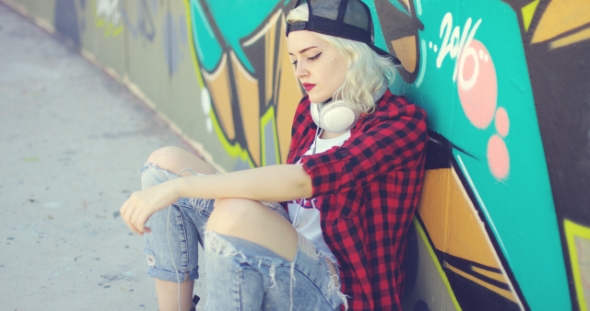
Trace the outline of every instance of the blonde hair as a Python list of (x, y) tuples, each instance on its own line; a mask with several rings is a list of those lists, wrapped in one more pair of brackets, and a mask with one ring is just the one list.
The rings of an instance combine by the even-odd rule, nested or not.
[[(333, 99), (341, 99), (352, 108), (365, 113), (369, 113), (373, 112), (375, 108), (375, 104), (373, 100), (373, 94), (385, 86), (391, 85), (395, 79), (396, 73), (395, 65), (386, 57), (379, 55), (364, 43), (360, 42), (328, 35), (317, 33), (320, 37), (340, 52), (347, 60), (347, 71), (345, 81), (333, 94)], [(287, 23), (293, 23), (303, 21), (308, 21), (309, 13), (307, 5), (303, 4), (292, 10), (287, 17)]]

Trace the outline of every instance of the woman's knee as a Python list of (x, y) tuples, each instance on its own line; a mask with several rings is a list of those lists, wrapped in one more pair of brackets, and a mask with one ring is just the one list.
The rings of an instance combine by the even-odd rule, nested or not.
[[(167, 146), (156, 150), (148, 157), (147, 162), (152, 163), (165, 170), (177, 174), (185, 169), (190, 169), (197, 173), (204, 174), (212, 174), (216, 173), (213, 167), (193, 154), (181, 148), (173, 146)], [(187, 172), (181, 175), (187, 175), (191, 173)]]
[(208, 229), (213, 230), (217, 227), (221, 226), (226, 227), (233, 227), (248, 219), (250, 214), (257, 212), (253, 210), (253, 205), (259, 202), (257, 202), (246, 199), (236, 198), (221, 198), (215, 200), (214, 207), (208, 222)]

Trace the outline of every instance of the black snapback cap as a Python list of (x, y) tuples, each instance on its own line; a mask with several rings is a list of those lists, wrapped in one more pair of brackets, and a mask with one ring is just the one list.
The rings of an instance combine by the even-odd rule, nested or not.
[(374, 29), (370, 11), (367, 5), (359, 0), (298, 0), (295, 6), (295, 8), (303, 3), (307, 4), (309, 12), (309, 17), (307, 22), (296, 22), (291, 24), (287, 24), (286, 35), (293, 31), (306, 30), (365, 43), (378, 54), (389, 58), (396, 65), (401, 64), (400, 60), (386, 51), (379, 48), (374, 45)]

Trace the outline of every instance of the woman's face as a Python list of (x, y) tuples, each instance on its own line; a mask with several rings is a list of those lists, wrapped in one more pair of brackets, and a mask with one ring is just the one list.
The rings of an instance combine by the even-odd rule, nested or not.
[(323, 102), (332, 97), (334, 92), (344, 83), (347, 69), (347, 63), (344, 57), (337, 49), (321, 38), (317, 33), (303, 30), (290, 33), (287, 39), (289, 54), (293, 63), (296, 76), (308, 94), (310, 101), (316, 103)]

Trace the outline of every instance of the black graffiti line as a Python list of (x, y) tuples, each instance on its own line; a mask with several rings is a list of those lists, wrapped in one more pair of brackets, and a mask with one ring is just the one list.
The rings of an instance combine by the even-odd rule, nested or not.
[(153, 41), (155, 34), (155, 25), (151, 11), (148, 5), (145, 0), (140, 1), (140, 6), (142, 13), (140, 19), (138, 22), (138, 28), (145, 36), (149, 41)]
[[(284, 27), (281, 27), (285, 21), (283, 12), (284, 6), (280, 1), (267, 17), (250, 35), (243, 38), (239, 41), (246, 55), (252, 64), (254, 68), (253, 78), (263, 83), (259, 83), (258, 93), (260, 99), (259, 103), (261, 116), (267, 114), (270, 105), (275, 107), (274, 117), (276, 118), (280, 108), (278, 104), (279, 102), (281, 79), (284, 70), (281, 60), (281, 46)], [(260, 39), (250, 43), (248, 43), (256, 38), (264, 36), (263, 31), (271, 25), (275, 28), (274, 37), (274, 44), (273, 48), (275, 52), (273, 55), (266, 55), (269, 49), (264, 43), (265, 41), (260, 42)], [(263, 44), (262, 48), (265, 55), (261, 59), (265, 60), (272, 57), (270, 64), (264, 60), (262, 64), (254, 62), (251, 56), (260, 49), (259, 44)], [(275, 152), (279, 154), (278, 162), (282, 157), (278, 134), (274, 140), (276, 148)], [(267, 86), (270, 85), (270, 91), (271, 95), (267, 102), (266, 98)], [(273, 128), (274, 133), (278, 133), (278, 124), (274, 121)], [(260, 133), (262, 143), (262, 130)], [(269, 71), (271, 76), (266, 76)], [(271, 70), (267, 70), (269, 65)]]
[[(226, 138), (231, 144), (237, 142), (241, 144), (242, 149), (246, 150), (251, 160), (254, 159), (249, 149), (245, 134), (243, 123), (241, 119), (241, 111), (237, 96), (237, 89), (236, 80), (231, 78), (235, 76), (233, 65), (230, 54), (231, 50), (215, 21), (208, 6), (206, 5), (205, 0), (198, 0), (205, 14), (207, 21), (215, 36), (221, 46), (223, 52), (226, 53), (228, 74), (230, 85), (231, 99), (230, 104), (232, 111), (232, 119), (234, 123), (235, 137), (232, 141), (228, 138), (225, 132)], [(219, 115), (216, 110), (213, 104), (213, 108), (216, 115)]]
[[(464, 277), (454, 272), (448, 268), (444, 267), (444, 261), (450, 262), (445, 258), (449, 257), (454, 258), (458, 258), (460, 257), (453, 256), (436, 248), (429, 233), (426, 229), (425, 225), (418, 213), (416, 213), (414, 217), (418, 222), (421, 227), (423, 232), (426, 237), (427, 241), (433, 250), (435, 255), (442, 267), (446, 274), (451, 273), (458, 276)], [(477, 276), (472, 273), (468, 272), (469, 270), (457, 268), (457, 269), (475, 277), (483, 281), (490, 281), (488, 283), (495, 283), (494, 286), (510, 291), (509, 287), (506, 283), (502, 283), (484, 276), (477, 275)], [(530, 311), (528, 305), (524, 299), (519, 292), (519, 289), (514, 282), (512, 282), (514, 291), (512, 292), (518, 296), (525, 310)], [(490, 270), (499, 270), (494, 268), (485, 266), (481, 264), (461, 258), (460, 260), (462, 260), (474, 266), (480, 267), (485, 267)], [(504, 276), (510, 279), (509, 270), (505, 268), (504, 272)], [(456, 289), (451, 286), (451, 290), (454, 292)]]
[(472, 267), (476, 267), (490, 271), (498, 274), (504, 276), (503, 271), (499, 269), (492, 267), (486, 266), (480, 263), (463, 258), (458, 257), (448, 253), (445, 253), (444, 257), (446, 262), (453, 267), (463, 272), (494, 286), (504, 289), (511, 292), (510, 286), (506, 283), (489, 277), (483, 274), (477, 272), (472, 269)]
[(455, 157), (451, 157), (452, 164), (453, 168), (470, 200), (480, 220), (484, 225), (483, 227), (487, 234), (488, 240), (492, 245), (503, 268), (506, 275), (510, 281), (515, 292), (518, 296), (525, 310), (530, 310), (530, 308), (512, 270), (505, 257), (497, 241), (495, 236), (484, 215), (482, 209), (477, 200), (475, 195), (458, 164)]
[[(283, 11), (284, 7), (283, 3), (280, 0), (275, 7), (271, 11), (265, 20), (249, 35), (239, 40), (240, 46), (244, 49), (245, 55), (247, 47), (253, 47), (255, 43), (246, 45), (246, 43), (257, 37), (273, 22), (276, 30), (274, 34), (274, 49), (275, 53), (272, 55), (265, 55), (263, 59), (272, 58), (271, 67), (273, 69), (272, 73), (272, 77), (266, 77), (266, 62), (264, 62), (262, 70), (259, 73), (253, 65), (254, 69), (253, 77), (259, 81), (263, 81), (262, 87), (259, 87), (259, 98), (264, 99), (260, 101), (260, 111), (265, 111), (266, 107), (273, 104), (278, 107), (278, 101), (276, 97), (279, 94), (280, 84), (279, 80), (282, 69), (280, 60), (282, 55), (279, 53), (281, 46), (281, 39), (283, 27), (281, 27), (285, 21), (283, 13), (278, 13)], [(268, 79), (272, 79), (271, 87), (272, 85), (271, 97), (266, 103), (266, 82)], [(268, 48), (264, 46), (264, 52), (268, 52)], [(249, 56), (248, 58), (252, 62), (253, 60)], [(280, 14), (278, 18), (276, 14)]]
[(216, 23), (214, 18), (208, 6), (205, 1), (206, 0), (194, 0), (199, 2), (204, 13), (211, 30), (213, 31), (215, 37), (218, 41), (219, 45), (220, 44), (223, 51), (226, 51), (230, 49), (229, 46), (225, 40), (225, 38), (222, 34)]
[(138, 4), (140, 13), (138, 19), (137, 23), (137, 27), (133, 25), (125, 7), (121, 3), (121, 15), (123, 20), (125, 24), (131, 32), (131, 34), (134, 38), (139, 35), (144, 37), (151, 41), (155, 38), (155, 25), (151, 11), (148, 5), (144, 2), (147, 0), (139, 0)]

